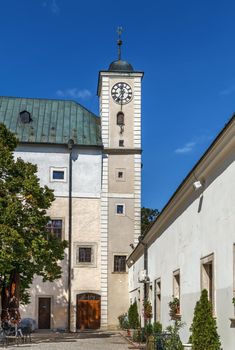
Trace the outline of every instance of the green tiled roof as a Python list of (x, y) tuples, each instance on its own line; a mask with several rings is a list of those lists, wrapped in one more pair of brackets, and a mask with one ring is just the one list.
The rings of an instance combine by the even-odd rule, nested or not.
[[(23, 98), (5, 97), (0, 97), (0, 122), (4, 123), (8, 129), (12, 131), (16, 135), (20, 142), (35, 143), (67, 144), (69, 139), (73, 139), (75, 144), (80, 145), (102, 146), (100, 123), (100, 118), (95, 115), (79, 104), (73, 101)], [(19, 113), (23, 111), (27, 111), (30, 113), (32, 121), (28, 123), (23, 123), (20, 118)]]

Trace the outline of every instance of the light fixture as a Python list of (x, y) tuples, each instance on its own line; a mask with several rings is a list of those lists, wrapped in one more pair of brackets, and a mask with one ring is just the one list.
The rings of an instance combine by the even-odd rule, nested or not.
[(195, 191), (199, 190), (202, 186), (202, 185), (201, 181), (197, 180), (199, 181), (195, 181), (193, 184), (194, 189)]

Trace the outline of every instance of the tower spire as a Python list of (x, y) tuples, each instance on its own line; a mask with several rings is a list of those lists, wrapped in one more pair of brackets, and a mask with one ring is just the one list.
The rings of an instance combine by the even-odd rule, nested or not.
[(117, 42), (118, 48), (118, 60), (121, 60), (121, 50), (122, 42), (121, 37), (123, 30), (124, 29), (120, 26), (117, 27), (118, 38)]

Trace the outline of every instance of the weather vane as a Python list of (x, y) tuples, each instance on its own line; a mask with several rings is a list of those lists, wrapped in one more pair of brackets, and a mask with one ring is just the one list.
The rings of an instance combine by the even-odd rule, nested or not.
[(120, 26), (117, 27), (118, 39), (117, 43), (118, 45), (118, 60), (121, 60), (121, 48), (122, 42), (121, 37), (123, 30), (124, 29)]

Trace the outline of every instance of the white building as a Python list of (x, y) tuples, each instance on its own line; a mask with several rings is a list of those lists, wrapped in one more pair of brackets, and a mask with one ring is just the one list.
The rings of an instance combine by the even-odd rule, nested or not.
[(31, 317), (35, 319), (39, 328), (70, 328), (73, 332), (77, 329), (91, 329), (114, 327), (119, 323), (117, 317), (127, 309), (129, 304), (128, 293), (128, 273), (126, 267), (126, 258), (131, 252), (130, 244), (135, 244), (140, 233), (141, 169), (141, 81), (144, 73), (134, 71), (133, 66), (119, 58), (117, 61), (112, 62), (108, 70), (99, 72), (98, 93), (100, 101), (100, 118), (74, 101), (0, 97), (0, 119), (20, 140), (14, 156), (37, 164), (40, 183), (53, 189), (56, 198), (49, 211), (51, 221), (48, 228), (60, 239), (69, 240), (70, 247), (65, 253), (62, 278), (52, 283), (42, 283), (41, 278), (36, 277), (31, 289), (31, 304), (21, 310), (22, 317)]
[[(181, 331), (182, 342), (188, 342), (195, 304), (199, 300), (202, 289), (208, 289), (209, 298), (212, 302), (215, 316), (217, 320), (218, 330), (224, 350), (234, 350), (235, 338), (235, 311), (231, 300), (235, 295), (235, 161), (235, 116), (233, 116), (202, 157), (177, 189), (143, 239), (128, 258), (128, 264), (130, 268), (129, 283), (129, 293), (131, 301), (137, 300), (141, 311), (145, 284), (153, 307), (154, 315), (153, 320), (161, 322), (165, 328), (170, 324), (169, 308), (168, 303), (172, 300), (172, 296), (179, 298), (180, 302), (180, 319), (187, 324)], [(142, 270), (146, 270), (150, 282), (146, 284), (137, 282)], [(144, 264), (144, 254), (147, 260)]]

